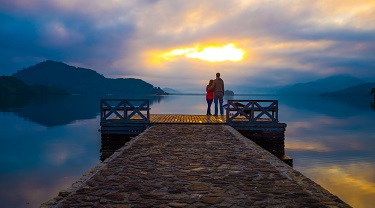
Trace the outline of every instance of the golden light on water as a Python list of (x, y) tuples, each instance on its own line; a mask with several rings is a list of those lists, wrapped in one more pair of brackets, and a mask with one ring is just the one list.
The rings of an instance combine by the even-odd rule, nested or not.
[[(321, 164), (317, 165), (313, 165), (301, 171), (307, 176), (311, 178), (316, 182), (332, 193), (345, 200), (345, 202), (349, 204), (354, 207), (374, 207), (370, 205), (374, 203), (375, 185), (373, 177), (375, 170), (372, 164), (367, 162), (352, 162), (348, 161), (345, 165), (343, 164), (339, 165), (325, 166)], [(365, 172), (362, 170), (366, 170)]]
[(161, 57), (166, 60), (173, 60), (179, 56), (183, 56), (187, 58), (198, 59), (211, 62), (219, 62), (230, 61), (237, 62), (242, 60), (244, 56), (245, 52), (243, 49), (237, 48), (234, 44), (230, 43), (223, 46), (212, 46), (214, 45), (206, 46), (198, 46), (187, 48), (182, 48), (174, 49), (168, 52), (162, 54)]

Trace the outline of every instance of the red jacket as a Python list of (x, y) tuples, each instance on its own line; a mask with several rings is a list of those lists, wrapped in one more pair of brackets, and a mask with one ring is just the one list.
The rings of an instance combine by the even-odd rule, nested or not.
[(206, 94), (206, 100), (208, 100), (213, 99), (214, 95), (214, 89), (212, 89), (209, 91), (207, 91), (210, 86), (211, 85), (207, 85), (206, 88), (207, 93)]

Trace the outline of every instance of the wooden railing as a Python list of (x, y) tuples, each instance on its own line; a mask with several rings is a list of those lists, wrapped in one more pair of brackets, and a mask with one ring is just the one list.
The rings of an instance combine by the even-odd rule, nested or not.
[(149, 99), (101, 99), (101, 103), (100, 107), (101, 111), (101, 125), (105, 125), (107, 123), (150, 123), (150, 116)]
[(235, 122), (248, 123), (261, 123), (259, 122), (266, 123), (264, 122), (271, 123), (278, 123), (278, 100), (229, 100), (225, 107), (226, 111), (227, 123), (230, 125)]

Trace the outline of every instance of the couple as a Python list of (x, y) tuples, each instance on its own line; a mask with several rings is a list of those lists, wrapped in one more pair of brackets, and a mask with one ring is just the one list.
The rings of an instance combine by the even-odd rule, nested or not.
[(220, 105), (220, 113), (222, 117), (224, 114), (223, 104), (224, 90), (224, 82), (220, 77), (220, 73), (216, 73), (216, 78), (215, 80), (211, 80), (209, 81), (209, 85), (206, 86), (206, 100), (208, 105), (207, 110), (207, 114), (205, 115), (212, 115), (211, 112), (211, 105), (214, 99), (215, 107), (215, 112), (214, 116), (218, 116), (218, 101)]

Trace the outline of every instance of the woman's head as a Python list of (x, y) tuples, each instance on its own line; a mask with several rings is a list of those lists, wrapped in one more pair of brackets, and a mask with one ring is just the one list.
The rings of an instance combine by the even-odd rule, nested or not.
[(212, 78), (210, 81), (209, 79), (209, 85), (211, 86), (213, 82)]

